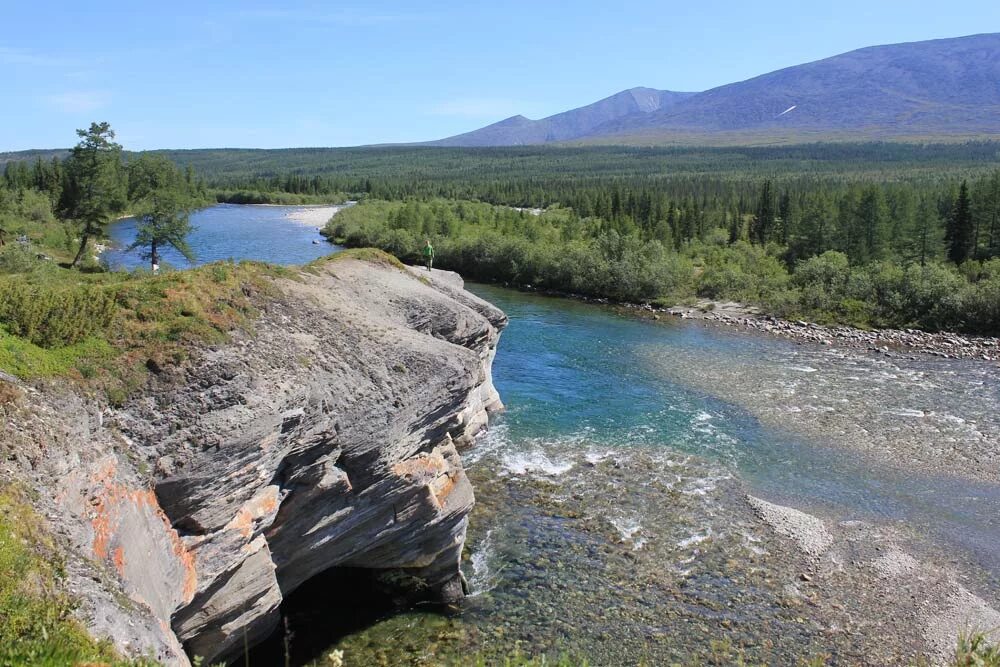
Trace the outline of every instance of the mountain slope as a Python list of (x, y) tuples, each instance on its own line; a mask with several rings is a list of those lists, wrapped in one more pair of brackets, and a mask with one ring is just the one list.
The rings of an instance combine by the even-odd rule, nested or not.
[(872, 139), (990, 137), (1000, 133), (1000, 33), (871, 47), (780, 70), (696, 94), (664, 92), (637, 87), (584, 107), (536, 121), (518, 115), (485, 128), (432, 143), (449, 146), (495, 146), (560, 142), (587, 143), (744, 143), (818, 139), (868, 140)]
[(520, 115), (512, 117), (477, 130), (429, 143), (429, 145), (464, 147), (475, 146), (507, 146), (536, 144), (571, 140), (586, 137), (596, 128), (603, 124), (668, 108), (695, 93), (663, 91), (640, 87), (623, 91), (592, 104), (538, 120), (532, 120)]
[(866, 48), (706, 91), (672, 106), (641, 117), (611, 121), (594, 130), (590, 136), (611, 138), (633, 134), (667, 137), (671, 134), (752, 133), (773, 134), (804, 132), (847, 134), (860, 138), (900, 135), (926, 136), (995, 134), (1000, 132), (1000, 33)]

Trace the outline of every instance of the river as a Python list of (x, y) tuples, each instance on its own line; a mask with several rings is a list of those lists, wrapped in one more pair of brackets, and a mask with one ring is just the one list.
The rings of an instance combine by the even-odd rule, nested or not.
[[(161, 248), (162, 265), (182, 268), (227, 259), (249, 259), (287, 265), (305, 263), (331, 252), (331, 245), (319, 234), (319, 230), (339, 207), (331, 206), (288, 206), (219, 204), (198, 210), (191, 215), (192, 232), (187, 239), (195, 255), (195, 262), (189, 262), (172, 247)], [(128, 218), (111, 225), (109, 232), (113, 246), (101, 254), (101, 260), (111, 268), (129, 270), (149, 267), (149, 263), (141, 257), (139, 251), (127, 249), (136, 239), (137, 221), (133, 218)]]
[[(912, 598), (921, 596), (947, 608), (954, 590), (996, 602), (1000, 569), (1000, 486), (991, 481), (975, 481), (921, 464), (942, 443), (974, 443), (995, 450), (1000, 442), (1000, 372), (993, 364), (940, 360), (899, 360), (814, 346), (694, 322), (641, 320), (617, 309), (472, 284), (469, 289), (504, 309), (511, 318), (495, 359), (494, 379), (508, 410), (464, 457), (479, 502), (471, 520), (465, 571), (474, 595), (451, 614), (417, 610), (380, 617), (378, 610), (330, 647), (329, 633), (347, 620), (322, 588), (289, 601), (293, 654), (303, 663), (333, 648), (345, 651), (350, 664), (419, 665), (461, 660), (475, 651), (497, 656), (518, 647), (528, 654), (585, 656), (595, 665), (665, 664), (717, 659), (793, 664), (800, 658), (828, 655), (841, 664), (891, 664), (911, 659), (925, 649), (924, 636), (938, 628), (945, 644), (954, 644), (954, 625), (939, 625), (939, 610), (915, 611)], [(791, 551), (745, 502), (747, 493), (810, 512), (831, 527), (833, 546), (819, 559)], [(917, 590), (882, 577), (878, 565), (920, 564), (902, 575), (939, 582)]]
[[(906, 662), (926, 650), (928, 636), (946, 650), (970, 611), (1000, 604), (1000, 485), (991, 463), (1000, 447), (1000, 368), (985, 362), (896, 358), (812, 345), (697, 322), (641, 319), (624, 310), (472, 284), (468, 288), (505, 310), (511, 319), (494, 362), (494, 381), (508, 409), (462, 458), (477, 492), (463, 567), (473, 593), (459, 608), (388, 613), (381, 603), (359, 608), (355, 601), (372, 593), (344, 576), (313, 580), (286, 600), (286, 625), (293, 664), (306, 664), (335, 649), (344, 651), (346, 665), (458, 665), (475, 653), (585, 656), (592, 665), (757, 662), (792, 664), (803, 658), (828, 656), (837, 664), (893, 664)], [(331, 250), (314, 244), (316, 228), (290, 222), (283, 207), (214, 207), (199, 214), (192, 243), (201, 259), (250, 257), (285, 263), (302, 262)], [(769, 506), (747, 502), (748, 494), (810, 515), (787, 515), (819, 542), (812, 554), (795, 548), (798, 533), (766, 518)], [(270, 664), (284, 653), (281, 636), (250, 653), (251, 664)]]

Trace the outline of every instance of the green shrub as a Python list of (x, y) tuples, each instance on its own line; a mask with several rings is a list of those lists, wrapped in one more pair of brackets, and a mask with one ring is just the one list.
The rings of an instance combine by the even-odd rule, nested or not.
[(744, 241), (740, 241), (730, 246), (706, 246), (699, 244), (693, 245), (688, 252), (703, 255), (704, 269), (698, 280), (697, 292), (701, 296), (716, 299), (731, 299), (739, 301), (760, 303), (785, 290), (789, 283), (789, 274), (777, 255), (777, 249), (752, 245)]
[(37, 252), (29, 247), (16, 242), (0, 247), (0, 274), (28, 273), (40, 268), (47, 262), (37, 257)]
[(102, 332), (110, 326), (115, 314), (115, 301), (105, 290), (98, 287), (70, 284), (51, 283), (33, 284), (16, 276), (0, 280), (0, 323), (12, 334), (26, 339), (42, 347), (51, 348), (70, 345)]

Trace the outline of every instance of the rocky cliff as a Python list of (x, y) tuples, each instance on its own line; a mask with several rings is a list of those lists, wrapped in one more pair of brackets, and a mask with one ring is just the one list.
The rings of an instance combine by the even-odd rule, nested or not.
[(487, 414), (502, 407), (489, 372), (505, 314), (464, 290), (457, 275), (401, 269), (388, 263), (344, 258), (275, 281), (276, 295), (260, 298), (261, 315), (249, 332), (235, 332), (230, 344), (197, 351), (190, 360), (167, 368), (153, 363), (148, 388), (118, 409), (63, 387), (21, 387), (27, 395), (3, 434), (14, 455), (3, 472), (27, 481), (38, 490), (41, 509), (70, 548), (67, 564), (70, 586), (81, 599), (80, 614), (95, 635), (110, 637), (125, 654), (151, 654), (167, 664), (188, 664), (188, 655), (223, 660), (269, 634), (277, 624), (282, 597), (330, 567), (346, 566), (395, 571), (417, 595), (448, 601), (463, 595), (459, 563), (473, 493), (458, 452), (487, 424)]

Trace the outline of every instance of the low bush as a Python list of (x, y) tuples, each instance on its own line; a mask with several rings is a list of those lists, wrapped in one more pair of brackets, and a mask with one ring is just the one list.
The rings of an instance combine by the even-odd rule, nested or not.
[(642, 239), (632, 227), (619, 229), (597, 218), (580, 218), (567, 209), (552, 209), (539, 215), (479, 202), (442, 200), (394, 202), (367, 200), (335, 216), (323, 231), (331, 240), (352, 247), (377, 247), (413, 264), (422, 262), (423, 239), (431, 239), (436, 251), (435, 266), (455, 270), (474, 280), (540, 288), (623, 301), (665, 304), (689, 301), (697, 297), (758, 304), (778, 315), (865, 327), (908, 327), (987, 334), (1000, 332), (1000, 259), (965, 263), (961, 268), (935, 261), (904, 265), (885, 260), (854, 267), (844, 253), (832, 250), (797, 262), (791, 270), (785, 263), (787, 248), (776, 244), (754, 245), (742, 240), (731, 243), (717, 230), (676, 250), (654, 239)]
[(110, 325), (114, 318), (116, 310), (113, 296), (103, 289), (95, 286), (53, 283), (33, 284), (21, 279), (8, 277), (0, 281), (0, 323), (11, 333), (42, 347), (49, 348), (71, 345), (104, 332)]

